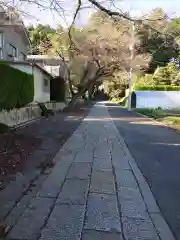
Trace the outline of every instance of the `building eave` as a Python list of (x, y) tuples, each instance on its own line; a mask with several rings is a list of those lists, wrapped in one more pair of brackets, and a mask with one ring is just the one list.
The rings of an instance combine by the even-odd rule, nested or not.
[(42, 67), (39, 65), (35, 63), (33, 63), (26, 61), (21, 61), (13, 60), (15, 61), (11, 60), (13, 61), (9, 60), (5, 61), (4, 60), (0, 60), (0, 63), (16, 64), (23, 65), (27, 65), (38, 68), (40, 70), (50, 77), (53, 78), (54, 78), (51, 74)]

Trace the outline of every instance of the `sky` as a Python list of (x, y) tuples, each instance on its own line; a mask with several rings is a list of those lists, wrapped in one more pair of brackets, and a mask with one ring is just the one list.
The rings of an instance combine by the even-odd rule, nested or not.
[[(61, 11), (61, 17), (60, 15), (56, 13), (52, 14), (53, 13), (49, 10), (44, 10), (40, 7), (38, 7), (34, 5), (24, 4), (21, 8), (24, 12), (28, 12), (31, 16), (26, 17), (24, 18), (25, 22), (26, 25), (33, 24), (48, 24), (52, 26), (52, 27), (56, 27), (59, 23), (64, 26), (67, 26), (72, 20), (73, 12), (75, 8), (76, 1), (74, 0), (59, 0), (61, 1), (61, 5), (65, 9), (64, 16), (63, 15)], [(180, 7), (179, 0), (114, 0), (116, 6), (124, 11), (129, 11), (132, 16), (136, 16), (137, 17), (157, 7), (160, 7), (164, 9), (164, 10), (170, 17), (175, 16), (180, 17)], [(81, 11), (81, 14), (77, 17), (77, 22), (79, 26), (83, 25), (87, 22), (88, 18), (90, 15), (94, 10), (91, 8), (86, 8)], [(49, 0), (42, 0), (47, 2)]]

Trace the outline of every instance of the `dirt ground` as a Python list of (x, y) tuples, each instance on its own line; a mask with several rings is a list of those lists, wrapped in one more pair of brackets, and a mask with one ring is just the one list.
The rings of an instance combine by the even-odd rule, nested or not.
[[(87, 114), (91, 105), (90, 104), (82, 105), (82, 104), (71, 110), (67, 110), (63, 112), (56, 113), (55, 115), (48, 118), (42, 118), (19, 129), (12, 133), (9, 133), (5, 135), (0, 135), (0, 190), (2, 190), (10, 180), (14, 177), (17, 172), (22, 172), (24, 168), (28, 165), (32, 158), (32, 155), (36, 153), (38, 150), (42, 150), (42, 145), (44, 141), (44, 147), (46, 142), (50, 142), (52, 143), (47, 145), (47, 153), (49, 158), (52, 158), (63, 144), (80, 124), (82, 120)], [(42, 159), (45, 156), (41, 156)], [(48, 159), (44, 159), (45, 162)]]

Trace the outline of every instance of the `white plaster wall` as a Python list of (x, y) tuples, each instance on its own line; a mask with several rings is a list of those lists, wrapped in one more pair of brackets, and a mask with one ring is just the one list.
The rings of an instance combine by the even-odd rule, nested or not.
[[(41, 71), (41, 70), (36, 67), (33, 68), (34, 78), (34, 88), (35, 90), (34, 101), (41, 102), (49, 102), (50, 100), (50, 76), (49, 76)], [(48, 85), (46, 88), (44, 85), (44, 79), (47, 79), (48, 81)]]
[(136, 108), (156, 108), (160, 107), (165, 109), (172, 108), (180, 108), (180, 91), (136, 91)]
[[(27, 64), (18, 64), (12, 63), (14, 64), (8, 64), (11, 66), (14, 68), (15, 68), (27, 73), (35, 75), (34, 76), (34, 101), (41, 102), (49, 102), (50, 100), (50, 81), (51, 77), (46, 74), (38, 68), (36, 66), (32, 66)], [(44, 79), (47, 79), (48, 81), (48, 85), (46, 88), (44, 85)]]
[(32, 74), (33, 74), (33, 70), (31, 65), (25, 64), (17, 64), (15, 63), (11, 64), (13, 63), (8, 64), (12, 67), (27, 73)]

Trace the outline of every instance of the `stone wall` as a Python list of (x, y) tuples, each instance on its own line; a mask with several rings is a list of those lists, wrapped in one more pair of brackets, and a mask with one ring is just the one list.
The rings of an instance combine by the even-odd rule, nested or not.
[[(0, 113), (0, 122), (12, 127), (35, 119), (41, 117), (41, 111), (38, 105), (39, 104), (29, 104), (28, 106), (18, 109), (14, 109), (9, 111), (3, 110)], [(57, 102), (55, 103), (47, 103), (45, 104), (48, 109), (52, 109), (54, 111), (62, 110), (66, 105), (62, 102)]]

